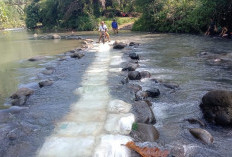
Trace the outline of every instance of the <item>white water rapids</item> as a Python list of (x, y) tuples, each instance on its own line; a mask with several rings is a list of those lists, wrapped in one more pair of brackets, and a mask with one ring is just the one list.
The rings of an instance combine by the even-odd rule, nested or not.
[(107, 44), (101, 44), (99, 45), (95, 45), (91, 52), (95, 54), (95, 59), (86, 71), (82, 79), (81, 88), (75, 89), (77, 90), (73, 92), (81, 97), (76, 103), (72, 104), (69, 114), (64, 117), (61, 121), (57, 123), (54, 131), (46, 140), (42, 147), (37, 154), (38, 157), (91, 157), (89, 156), (98, 157), (125, 157), (130, 156), (130, 150), (122, 145), (133, 140), (128, 135), (131, 130), (132, 125), (135, 119), (133, 114), (129, 113), (131, 105), (119, 100), (112, 100), (109, 92), (109, 88), (107, 83), (109, 71), (117, 71), (117, 69), (110, 69), (109, 66), (116, 63), (120, 64), (117, 59), (121, 57), (121, 53), (116, 51), (112, 51), (111, 47)]

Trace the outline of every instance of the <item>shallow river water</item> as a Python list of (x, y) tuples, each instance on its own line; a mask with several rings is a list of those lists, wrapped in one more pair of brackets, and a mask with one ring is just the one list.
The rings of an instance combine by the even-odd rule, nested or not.
[(13, 93), (19, 86), (22, 82), (22, 79), (25, 79), (23, 72), (19, 72), (19, 68), (24, 68), (24, 72), (26, 68), (33, 67), (38, 67), (40, 65), (24, 61), (32, 57), (39, 56), (50, 56), (62, 53), (66, 51), (71, 50), (79, 46), (80, 46), (80, 42), (75, 40), (29, 40), (33, 37), (33, 33), (27, 32), (26, 30), (22, 30), (18, 29), (19, 30), (5, 31), (1, 31), (0, 34), (0, 92), (0, 107), (1, 109), (6, 97)]
[[(29, 138), (21, 136), (19, 140), (25, 141), (22, 145), (18, 143), (9, 144), (10, 149), (3, 149), (6, 157), (13, 155), (20, 156), (95, 156), (110, 156), (125, 157), (130, 155), (129, 151), (121, 146), (122, 142), (125, 143), (131, 140), (127, 135), (134, 120), (133, 115), (127, 112), (131, 108), (130, 104), (124, 104), (114, 99), (122, 97), (124, 101), (131, 102), (132, 98), (124, 96), (126, 95), (118, 90), (118, 95), (113, 95), (109, 92), (112, 87), (109, 82), (115, 82), (108, 79), (121, 74), (120, 64), (124, 61), (121, 51), (115, 51), (108, 44), (104, 45), (94, 44), (94, 48), (87, 53), (83, 60), (77, 61), (69, 60), (57, 66), (56, 76), (60, 78), (51, 88), (42, 89), (36, 93), (29, 101), (31, 111), (19, 116), (27, 123), (36, 128)], [(152, 108), (154, 112), (157, 122), (155, 125), (160, 134), (160, 139), (156, 143), (147, 143), (144, 145), (156, 145), (171, 150), (175, 156), (198, 157), (228, 157), (232, 156), (232, 151), (230, 145), (232, 141), (232, 130), (229, 128), (223, 128), (211, 125), (206, 122), (207, 125), (205, 129), (211, 133), (214, 138), (214, 143), (211, 145), (205, 145), (200, 141), (195, 139), (188, 131), (189, 128), (199, 128), (198, 124), (190, 124), (184, 120), (190, 118), (197, 118), (204, 121), (199, 105), (202, 97), (206, 92), (216, 89), (232, 90), (232, 72), (230, 67), (225, 67), (209, 64), (209, 60), (199, 55), (203, 52), (220, 55), (227, 58), (231, 59), (232, 49), (232, 42), (228, 40), (224, 40), (192, 35), (162, 34), (130, 33), (124, 33), (116, 36), (112, 36), (112, 40), (122, 40), (127, 42), (134, 41), (142, 44), (133, 50), (141, 56), (139, 71), (145, 70), (150, 72), (153, 78), (166, 83), (178, 85), (178, 89), (171, 89), (148, 79), (144, 79), (139, 82), (134, 80), (134, 83), (139, 84), (145, 89), (152, 87), (156, 87), (160, 89), (161, 93), (160, 97), (152, 100), (153, 104)], [(48, 55), (61, 53), (76, 47), (76, 41), (59, 41), (58, 45), (55, 41), (30, 41), (24, 31), (24, 36), (16, 37), (8, 43), (4, 37), (0, 39), (7, 43), (0, 45), (2, 47), (13, 42), (16, 47), (8, 53), (13, 55), (4, 58), (6, 59), (0, 59), (0, 80), (2, 87), (0, 85), (0, 98), (2, 93), (9, 93), (13, 91), (21, 84), (29, 83), (34, 81), (32, 77), (31, 73), (40, 69), (40, 65), (36, 64), (37, 68), (33, 68), (34, 64), (30, 64), (26, 61), (21, 61), (36, 55)], [(29, 47), (36, 47), (37, 42), (45, 46), (39, 46), (35, 49), (29, 48), (31, 52), (29, 55), (25, 55), (22, 46), (17, 46), (17, 42), (23, 42), (28, 43)], [(114, 102), (120, 103), (124, 105), (123, 110), (119, 111), (114, 108)], [(21, 48), (22, 55), (16, 58), (13, 52)], [(87, 37), (96, 40), (96, 36), (89, 33)], [(19, 147), (23, 147), (26, 151), (21, 151)], [(46, 47), (49, 49), (41, 49), (41, 47)], [(22, 76), (27, 75), (29, 76), (26, 78)], [(10, 77), (13, 81), (9, 82)], [(48, 47), (53, 45), (51, 49)], [(6, 152), (6, 150), (14, 152)]]

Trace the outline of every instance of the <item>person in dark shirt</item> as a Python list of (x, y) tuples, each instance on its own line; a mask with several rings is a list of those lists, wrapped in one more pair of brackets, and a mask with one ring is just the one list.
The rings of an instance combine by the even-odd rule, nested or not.
[(217, 30), (216, 24), (213, 19), (211, 19), (211, 22), (209, 27), (205, 34), (206, 35), (216, 35), (214, 34), (218, 31)]
[(112, 28), (114, 32), (115, 35), (117, 33), (118, 35), (118, 24), (115, 19), (114, 19), (112, 23)]

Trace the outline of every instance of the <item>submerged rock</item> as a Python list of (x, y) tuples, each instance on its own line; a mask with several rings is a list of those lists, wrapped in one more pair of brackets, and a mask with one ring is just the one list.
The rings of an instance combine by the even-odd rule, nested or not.
[(227, 126), (231, 126), (232, 124), (232, 93), (231, 91), (227, 91), (218, 90), (214, 91), (209, 92), (203, 96), (202, 101), (202, 102), (200, 105), (201, 108), (205, 118), (210, 122), (213, 123), (220, 125)]
[(151, 74), (147, 71), (144, 71), (140, 72), (141, 77), (144, 78), (150, 78), (151, 76)]
[(36, 61), (39, 61), (47, 58), (43, 56), (35, 56), (37, 57), (33, 57), (27, 60), (32, 62)]
[(123, 85), (128, 83), (129, 81), (128, 77), (126, 77), (122, 79), (121, 82)]
[(148, 97), (156, 98), (157, 97), (161, 94), (160, 93), (159, 89), (155, 88), (150, 89), (146, 90)]
[(54, 70), (45, 70), (41, 72), (42, 74), (46, 75), (50, 75), (54, 73)]
[(214, 140), (211, 134), (207, 131), (203, 129), (197, 128), (191, 128), (193, 129), (189, 129), (189, 132), (196, 138), (200, 140), (206, 144), (212, 144)]
[(156, 120), (154, 114), (151, 109), (149, 105), (144, 101), (137, 101), (139, 102), (135, 102), (132, 106), (132, 112), (135, 116), (136, 118), (136, 122), (141, 123), (151, 124), (155, 124), (156, 122)]
[(52, 37), (52, 39), (61, 39), (61, 36), (57, 34), (53, 34)]
[(159, 137), (159, 133), (156, 128), (152, 125), (145, 124), (141, 123), (134, 123), (132, 127), (132, 130), (130, 134), (131, 136), (135, 141), (136, 142), (155, 142)]
[(134, 42), (130, 42), (129, 45), (130, 46), (139, 46), (139, 43)]
[(122, 71), (135, 71), (136, 69), (136, 67), (137, 69), (139, 65), (137, 64), (131, 64), (133, 63), (129, 64), (122, 69)]
[(131, 80), (140, 80), (141, 78), (140, 72), (136, 71), (130, 71), (128, 74), (128, 78)]
[(31, 95), (35, 92), (31, 89), (27, 88), (22, 88), (20, 89), (13, 94), (12, 94), (10, 98), (11, 98), (11, 104), (14, 106), (23, 106), (26, 102), (30, 95)]
[(136, 101), (142, 100), (146, 100), (148, 97), (148, 93), (144, 91), (138, 91), (139, 92), (136, 92), (135, 96), (136, 100), (135, 98)]
[(83, 53), (76, 52), (72, 54), (71, 57), (72, 58), (76, 58), (80, 59), (85, 56)]
[(180, 88), (179, 87), (179, 85), (175, 84), (166, 83), (162, 83), (163, 86), (167, 88), (174, 89)]
[(140, 85), (134, 84), (130, 84), (129, 83), (128, 88), (132, 89), (135, 93), (143, 89), (142, 88)]
[(198, 124), (203, 127), (207, 126), (205, 124), (205, 123), (198, 119), (192, 118), (187, 119), (185, 120), (192, 124)]
[(140, 58), (138, 54), (134, 53), (130, 53), (129, 56), (131, 59), (135, 60), (139, 60)]
[(55, 82), (50, 80), (44, 80), (46, 81), (42, 81), (38, 83), (40, 88), (47, 86), (50, 86)]
[(122, 42), (116, 41), (115, 42), (113, 45), (113, 49), (122, 49), (126, 47), (127, 45), (127, 44)]

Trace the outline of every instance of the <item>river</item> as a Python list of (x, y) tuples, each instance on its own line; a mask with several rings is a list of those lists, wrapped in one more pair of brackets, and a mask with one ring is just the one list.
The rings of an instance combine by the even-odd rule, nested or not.
[[(136, 70), (141, 71), (145, 70), (150, 72), (153, 78), (166, 83), (178, 85), (178, 89), (171, 89), (148, 79), (133, 82), (141, 85), (144, 91), (152, 86), (160, 89), (161, 93), (160, 97), (152, 100), (153, 106), (152, 106), (157, 122), (155, 125), (160, 134), (160, 138), (156, 144), (152, 143), (147, 143), (144, 145), (157, 145), (171, 150), (175, 156), (198, 157), (230, 157), (232, 153), (230, 146), (232, 139), (232, 132), (231, 128), (224, 128), (206, 123), (207, 125), (205, 129), (213, 135), (215, 142), (211, 145), (206, 145), (196, 139), (189, 133), (188, 128), (200, 127), (196, 124), (190, 124), (184, 119), (191, 118), (197, 118), (205, 122), (199, 107), (202, 96), (209, 91), (215, 89), (232, 90), (232, 74), (231, 67), (225, 66), (218, 64), (209, 64), (215, 60), (205, 58), (201, 56), (202, 52), (206, 52), (210, 54), (222, 55), (224, 58), (231, 59), (232, 49), (231, 41), (194, 35), (178, 34), (160, 34), (134, 33), (129, 32), (112, 36), (112, 40), (134, 41), (142, 44), (133, 50), (141, 56), (140, 67)], [(78, 62), (71, 60), (62, 64), (57, 67), (57, 75), (61, 78), (52, 88), (42, 89), (36, 93), (29, 102), (31, 104), (30, 111), (19, 116), (25, 123), (27, 127), (37, 128), (27, 139), (28, 134), (20, 137), (14, 145), (9, 144), (8, 152), (4, 152), (6, 157), (11, 155), (20, 156), (42, 156), (58, 154), (70, 156), (80, 154), (84, 154), (84, 156), (91, 156), (94, 151), (98, 154), (104, 153), (104, 148), (109, 147), (121, 137), (105, 135), (105, 133), (118, 134), (117, 126), (114, 126), (115, 117), (107, 118), (108, 113), (106, 109), (109, 102), (115, 99), (122, 99), (127, 102), (132, 102), (131, 98), (113, 84), (119, 80), (114, 80), (120, 73), (119, 65), (124, 61), (121, 51), (116, 51), (107, 46), (107, 49), (94, 43), (95, 47), (91, 52), (87, 53), (83, 60)], [(36, 55), (49, 55), (61, 53), (76, 47), (76, 41), (47, 41), (27, 40), (33, 35), (24, 32), (12, 32), (11, 40), (7, 42), (7, 37), (0, 38), (6, 43), (0, 45), (2, 47), (7, 45), (13, 49), (7, 59), (1, 59), (1, 67), (0, 71), (3, 71), (0, 77), (1, 84), (0, 91), (6, 95), (13, 92), (15, 89), (26, 82), (33, 82), (35, 78), (32, 77), (36, 70), (32, 67), (35, 65), (24, 60)], [(128, 152), (124, 150), (120, 150), (121, 156), (127, 156)], [(19, 50), (23, 54), (19, 57), (15, 57)], [(24, 74), (28, 74), (27, 81), (23, 81)], [(30, 48), (26, 48), (17, 42), (22, 42)], [(39, 43), (49, 49), (40, 49)], [(28, 49), (30, 55), (24, 55), (25, 49)], [(96, 36), (89, 33), (88, 37), (93, 37), (96, 41)], [(100, 144), (105, 141), (108, 145)], [(37, 63), (36, 66), (41, 66), (43, 65)], [(2, 99), (6, 97), (3, 94)], [(95, 99), (96, 103), (92, 103)], [(21, 150), (22, 146), (25, 150)], [(129, 139), (124, 138), (125, 141)]]
[[(53, 57), (54, 55), (62, 53), (80, 46), (80, 42), (75, 40), (29, 40), (33, 37), (33, 33), (27, 31), (22, 29), (15, 29), (17, 30), (3, 31), (0, 32), (0, 56), (1, 54), (0, 61), (0, 108), (3, 108), (2, 104), (3, 104), (6, 98), (10, 96), (21, 84), (26, 83), (31, 79), (28, 74), (33, 73), (34, 67), (39, 68), (41, 66), (37, 63), (32, 63), (25, 61), (31, 57), (40, 56), (48, 56)], [(27, 70), (32, 70), (28, 73)], [(36, 81), (36, 78), (33, 80)], [(28, 67), (32, 67), (31, 69)]]

